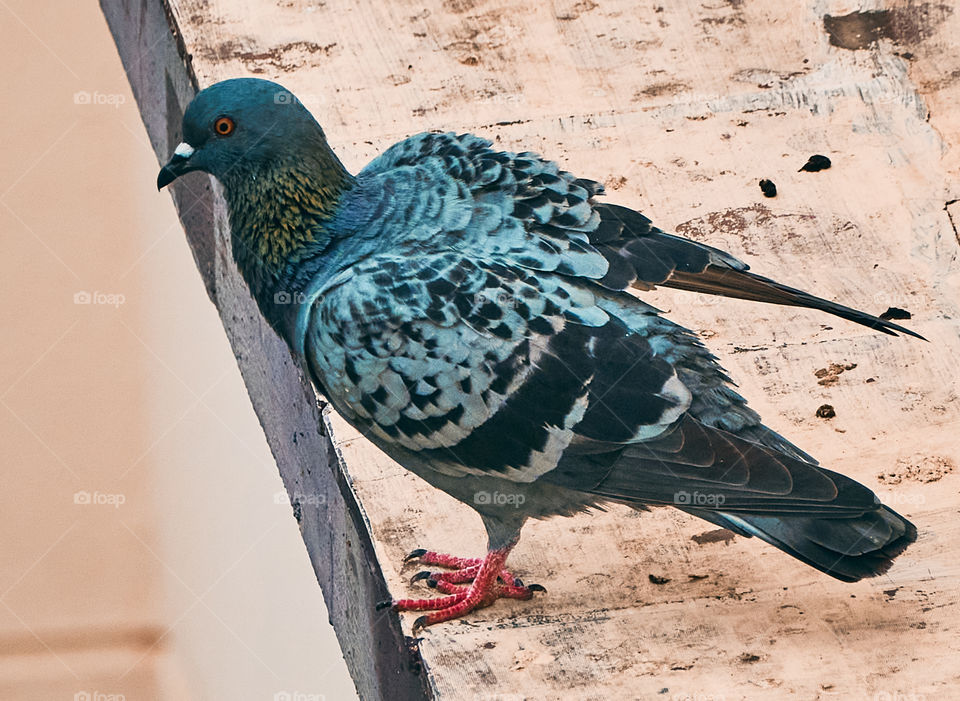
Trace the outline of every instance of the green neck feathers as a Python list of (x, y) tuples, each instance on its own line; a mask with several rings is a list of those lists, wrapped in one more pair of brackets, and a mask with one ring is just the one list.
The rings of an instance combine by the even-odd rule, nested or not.
[(234, 258), (241, 272), (263, 311), (274, 302), (274, 296), (282, 294), (293, 295), (297, 290), (278, 290), (277, 286), (290, 265), (323, 248), (329, 240), (326, 224), (335, 212), (340, 196), (353, 182), (352, 177), (326, 143), (316, 144), (297, 160), (278, 161), (234, 168), (222, 178), (228, 205)]

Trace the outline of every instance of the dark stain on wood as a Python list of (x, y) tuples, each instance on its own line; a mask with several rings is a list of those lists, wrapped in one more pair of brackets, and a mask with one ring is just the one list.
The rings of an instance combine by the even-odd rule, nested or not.
[(895, 307), (889, 307), (886, 311), (879, 315), (879, 318), (883, 320), (903, 320), (910, 319), (912, 316), (909, 311)]
[(857, 11), (841, 16), (825, 15), (823, 19), (824, 29), (828, 35), (831, 45), (850, 50), (859, 50), (868, 48), (882, 39), (890, 39), (898, 44), (916, 44), (932, 36), (937, 26), (953, 13), (953, 9), (949, 5), (928, 3), (914, 4), (910, 3), (907, 7), (865, 11)]
[(735, 534), (731, 531), (723, 528), (708, 531), (695, 535), (690, 538), (699, 545), (718, 542), (729, 543), (735, 539)]

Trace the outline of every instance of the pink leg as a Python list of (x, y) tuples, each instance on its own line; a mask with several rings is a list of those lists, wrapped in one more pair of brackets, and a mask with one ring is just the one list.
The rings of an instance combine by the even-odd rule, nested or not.
[[(433, 571), (425, 570), (417, 573), (411, 579), (411, 583), (426, 579), (432, 588), (437, 581), (445, 581), (455, 583), (462, 583), (472, 581), (483, 562), (483, 558), (464, 558), (422, 549), (418, 549), (411, 552), (403, 561), (408, 562), (416, 559), (424, 565), (437, 565), (454, 569), (452, 572)], [(522, 582), (504, 569), (498, 576), (504, 583), (522, 587)]]
[[(511, 598), (525, 600), (531, 598), (533, 591), (545, 591), (543, 587), (535, 584), (528, 586), (508, 585), (498, 581), (494, 585), (494, 589), (497, 594), (497, 598)], [(468, 587), (439, 580), (434, 587), (438, 591), (444, 594), (452, 594), (450, 595), (462, 594), (468, 591)]]
[[(530, 599), (535, 591), (545, 591), (543, 587), (536, 585), (524, 586), (516, 584), (514, 579), (503, 568), (512, 545), (506, 547), (489, 551), (483, 560), (459, 558), (423, 551), (414, 551), (407, 560), (417, 557), (429, 564), (440, 564), (457, 567), (459, 572), (443, 573), (451, 576), (430, 580), (437, 590), (447, 595), (433, 599), (400, 599), (389, 604), (397, 611), (431, 611), (416, 620), (413, 627), (414, 634), (426, 626), (460, 617), (475, 609), (489, 606), (498, 598)], [(469, 585), (457, 584), (472, 580)], [(507, 579), (498, 582), (505, 574)]]
[(483, 558), (464, 558), (422, 549), (417, 549), (408, 554), (404, 560), (405, 562), (417, 559), (422, 563), (426, 565), (437, 565), (453, 569), (462, 569), (479, 565), (483, 562)]

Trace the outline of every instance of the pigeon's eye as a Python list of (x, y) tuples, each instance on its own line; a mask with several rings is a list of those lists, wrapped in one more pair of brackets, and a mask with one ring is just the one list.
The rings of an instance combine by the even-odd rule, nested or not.
[(216, 133), (221, 136), (227, 136), (233, 133), (235, 126), (234, 122), (230, 117), (222, 116), (215, 120), (213, 127)]

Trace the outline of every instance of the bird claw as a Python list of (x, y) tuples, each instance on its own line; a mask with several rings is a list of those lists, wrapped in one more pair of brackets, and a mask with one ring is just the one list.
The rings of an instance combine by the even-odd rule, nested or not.
[(450, 571), (421, 570), (410, 578), (411, 585), (422, 581), (445, 596), (417, 599), (401, 599), (390, 602), (395, 611), (428, 611), (413, 622), (413, 636), (432, 624), (458, 618), (476, 609), (488, 606), (500, 598), (530, 600), (536, 592), (547, 592), (544, 586), (538, 584), (524, 585), (523, 581), (503, 568), (509, 548), (489, 551), (485, 558), (462, 558), (423, 549), (413, 550), (405, 559), (405, 563), (418, 558), (422, 565), (448, 567)]
[(428, 552), (427, 550), (422, 548), (418, 548), (413, 550), (405, 556), (403, 561), (406, 563), (412, 560), (420, 558)]
[(414, 584), (418, 581), (431, 578), (433, 573), (427, 570), (423, 570), (416, 573), (410, 579), (410, 585)]
[(412, 628), (412, 636), (415, 637), (428, 625), (428, 616), (424, 615), (417, 618), (414, 622)]

